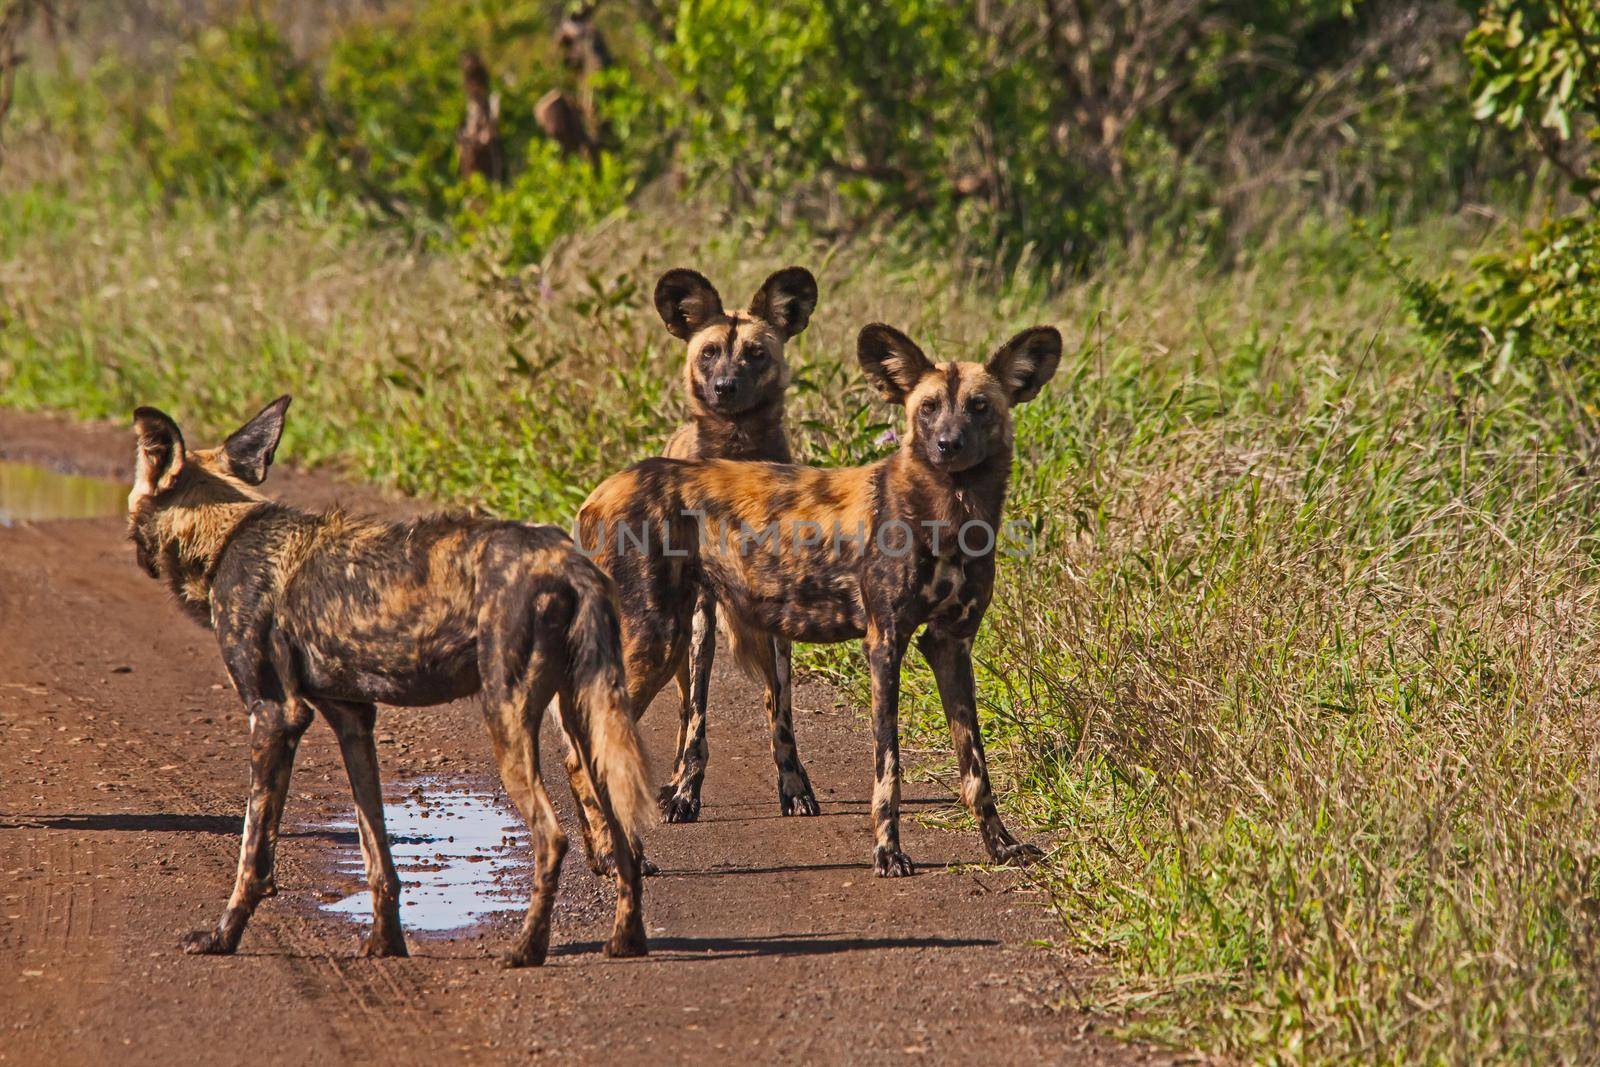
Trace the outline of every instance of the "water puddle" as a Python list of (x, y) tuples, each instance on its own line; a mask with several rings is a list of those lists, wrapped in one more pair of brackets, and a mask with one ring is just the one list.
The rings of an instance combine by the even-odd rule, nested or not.
[(128, 487), (111, 480), (63, 473), (33, 464), (0, 460), (0, 525), (8, 526), (21, 521), (99, 517), (122, 514), (126, 511)]
[[(462, 788), (437, 779), (411, 783), (401, 799), (385, 801), (385, 817), (394, 860), (402, 881), (401, 918), (407, 932), (444, 932), (475, 926), (492, 913), (525, 910), (530, 889), (528, 833), (520, 817), (501, 796)], [(356, 823), (353, 815), (324, 825), (325, 829), (344, 832), (336, 870), (359, 880), (364, 878), (362, 860), (355, 838)], [(365, 923), (371, 919), (371, 899), (366, 889), (322, 906), (324, 910)]]

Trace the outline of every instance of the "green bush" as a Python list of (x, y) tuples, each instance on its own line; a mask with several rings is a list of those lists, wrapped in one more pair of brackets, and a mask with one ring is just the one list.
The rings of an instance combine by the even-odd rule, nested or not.
[[(1580, 136), (1592, 140), (1599, 134), (1594, 122), (1600, 115), (1600, 69), (1596, 69), (1596, 55), (1600, 50), (1600, 9), (1579, 0), (1492, 0), (1484, 5), (1479, 22), (1466, 37), (1465, 48), (1473, 69), (1474, 113), (1479, 119), (1492, 120), (1510, 129), (1527, 128), (1549, 149)], [(1596, 176), (1579, 171), (1571, 175), (1582, 193), (1596, 190)]]
[(488, 255), (495, 263), (516, 265), (536, 262), (558, 237), (594, 223), (626, 205), (635, 183), (626, 165), (617, 156), (602, 152), (594, 162), (565, 156), (549, 141), (531, 141), (527, 146), (527, 157), (515, 178), (503, 186), (492, 186), (477, 176), (450, 191), (460, 204), (454, 219), (455, 232), (464, 244)]
[[(293, 54), (271, 23), (250, 15), (210, 30), (182, 50), (166, 99), (137, 110), (131, 123), (133, 143), (158, 186), (170, 197), (193, 197), (246, 206), (276, 195), (315, 211), (344, 210), (439, 233), (451, 218), (467, 223), (462, 235), (476, 241), (486, 225), (506, 234), (506, 253), (532, 259), (554, 236), (616, 207), (631, 186), (616, 160), (606, 161), (591, 180), (555, 155), (552, 145), (534, 139), (533, 101), (562, 74), (547, 43), (543, 20), (527, 0), (489, 0), (468, 6), (433, 0), (341, 26), (320, 56), (305, 60)], [(501, 76), (500, 132), (509, 156), (527, 161), (515, 184), (490, 196), (458, 181), (455, 136), (464, 109), (460, 57), (469, 48), (483, 52)]]
[[(1462, 282), (1447, 274), (1435, 282), (1418, 281), (1410, 264), (1396, 264), (1406, 283), (1407, 301), (1431, 335), (1446, 346), (1458, 368), (1481, 372), (1489, 385), (1501, 385), (1510, 375), (1534, 384), (1540, 395), (1564, 398), (1593, 418), (1600, 413), (1600, 365), (1595, 359), (1594, 340), (1600, 333), (1600, 221), (1591, 207), (1581, 204), (1568, 214), (1547, 219), (1509, 247), (1476, 256), (1469, 276)], [(1600, 167), (1588, 147), (1600, 134), (1600, 9), (1570, 0), (1491, 0), (1464, 43), (1473, 70), (1474, 111), (1477, 117), (1528, 133), (1576, 194), (1593, 202), (1600, 194)]]
[[(131, 146), (165, 196), (236, 206), (280, 198), (317, 213), (344, 212), (449, 240), (454, 220), (479, 244), (488, 218), (507, 256), (536, 259), (559, 237), (669, 174), (768, 226), (801, 224), (827, 236), (889, 230), (913, 247), (950, 249), (1006, 272), (1021, 262), (1057, 281), (1115, 245), (1155, 240), (1225, 245), (1315, 201), (1332, 212), (1350, 208), (1400, 218), (1468, 195), (1495, 174), (1515, 173), (1521, 159), (1473, 121), (1452, 36), (1466, 27), (1449, 0), (1317, 0), (1313, 3), (1135, 0), (1058, 5), (1031, 0), (898, 0), (890, 5), (800, 0), (703, 0), (606, 6), (600, 18), (615, 62), (587, 85), (606, 158), (590, 184), (568, 161), (554, 161), (532, 119), (534, 102), (551, 87), (577, 88), (553, 41), (557, 7), (534, 0), (416, 0), (330, 24), (310, 54), (295, 54), (272, 24), (252, 15), (213, 28), (177, 48), (174, 63), (143, 67), (145, 89), (124, 96)], [(463, 111), (459, 56), (467, 48), (482, 53), (494, 78), (513, 187), (490, 197), (457, 186), (455, 132)]]
[(272, 25), (252, 18), (205, 30), (181, 55), (166, 98), (136, 109), (130, 118), (132, 144), (144, 159), (155, 182), (170, 196), (191, 196), (247, 204), (277, 193), (299, 194), (337, 182), (338, 172), (322, 124), (317, 89), (310, 72), (295, 59)]

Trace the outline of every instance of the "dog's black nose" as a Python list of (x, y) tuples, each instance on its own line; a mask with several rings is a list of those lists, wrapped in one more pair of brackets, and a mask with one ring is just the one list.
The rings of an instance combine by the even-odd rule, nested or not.
[(726, 399), (732, 396), (735, 392), (737, 388), (737, 383), (734, 379), (728, 378), (715, 380), (713, 384), (713, 389), (715, 396), (719, 399)]
[(950, 436), (939, 436), (936, 440), (936, 447), (941, 455), (948, 456), (960, 451), (964, 443), (964, 435), (957, 434)]

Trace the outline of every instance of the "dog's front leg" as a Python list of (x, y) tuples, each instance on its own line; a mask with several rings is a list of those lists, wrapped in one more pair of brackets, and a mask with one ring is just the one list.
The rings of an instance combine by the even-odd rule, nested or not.
[(981, 835), (989, 855), (995, 862), (1025, 864), (1036, 860), (1043, 855), (1035, 846), (1018, 842), (1004, 826), (998, 814), (991, 786), (976, 709), (975, 680), (972, 665), (972, 639), (970, 635), (960, 636), (930, 627), (919, 637), (918, 646), (934, 672), (958, 763), (963, 801), (979, 824)]
[(310, 709), (298, 701), (283, 703), (257, 698), (246, 701), (250, 709), (251, 749), (251, 782), (235, 884), (223, 916), (214, 929), (191, 932), (183, 940), (184, 951), (191, 954), (230, 954), (236, 950), (245, 926), (261, 899), (271, 892), (274, 860), (273, 848), (286, 797), (298, 742), (311, 719)]
[(899, 816), (901, 777), (898, 740), (898, 701), (901, 664), (907, 642), (893, 621), (883, 624), (873, 620), (869, 625), (865, 643), (871, 675), (873, 721), (875, 748), (875, 776), (872, 811), (875, 836), (874, 870), (879, 877), (899, 877), (914, 874), (913, 864), (900, 849)]

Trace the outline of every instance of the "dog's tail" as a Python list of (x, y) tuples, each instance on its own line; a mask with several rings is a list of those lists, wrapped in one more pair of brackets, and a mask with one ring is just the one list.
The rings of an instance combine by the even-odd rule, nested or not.
[(628, 705), (620, 627), (611, 584), (596, 567), (575, 584), (578, 600), (568, 634), (570, 676), (579, 723), (572, 724), (587, 740), (597, 789), (603, 790), (622, 829), (634, 839), (640, 836), (656, 812), (646, 758)]
[(728, 641), (734, 662), (746, 676), (757, 682), (765, 683), (773, 666), (773, 638), (770, 633), (722, 608), (718, 613), (719, 621)]

